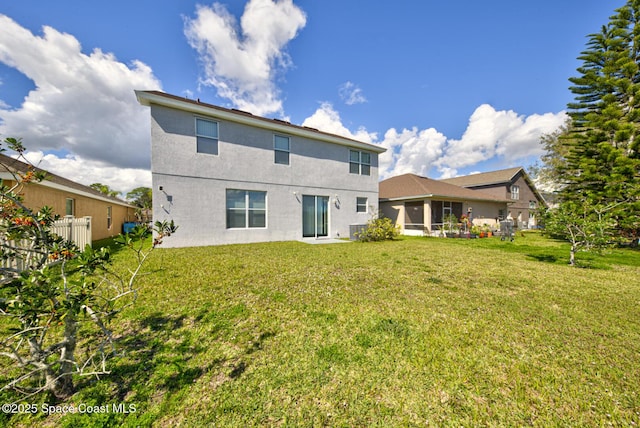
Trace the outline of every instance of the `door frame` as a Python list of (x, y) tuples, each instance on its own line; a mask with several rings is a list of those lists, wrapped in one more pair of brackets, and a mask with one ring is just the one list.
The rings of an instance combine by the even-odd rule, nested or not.
[[(330, 222), (330, 197), (321, 195), (302, 195), (302, 234), (303, 238), (321, 238), (328, 237), (330, 234), (329, 230)], [(309, 205), (310, 198), (313, 198), (313, 216), (314, 220), (313, 225), (314, 232), (313, 235), (305, 234), (305, 226), (308, 226), (307, 216), (305, 214), (305, 207)], [(324, 213), (318, 210), (319, 206), (324, 208)], [(320, 221), (323, 225), (319, 228)], [(324, 232), (320, 230), (324, 228)], [(318, 202), (322, 203), (320, 206)]]

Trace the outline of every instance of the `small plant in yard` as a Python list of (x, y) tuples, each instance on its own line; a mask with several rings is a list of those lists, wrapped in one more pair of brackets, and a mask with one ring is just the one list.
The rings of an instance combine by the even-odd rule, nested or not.
[(374, 241), (392, 240), (398, 237), (399, 233), (399, 228), (393, 224), (391, 219), (384, 217), (381, 217), (369, 220), (365, 229), (355, 234), (358, 240), (363, 242)]
[(594, 206), (587, 201), (581, 203), (569, 201), (562, 204), (557, 208), (547, 212), (544, 218), (546, 234), (566, 240), (570, 243), (569, 265), (576, 266), (576, 253), (581, 252), (599, 252), (614, 245), (619, 238), (616, 234), (616, 222), (611, 210), (621, 203), (605, 206), (599, 205)]
[[(94, 249), (87, 245), (83, 250), (55, 235), (50, 230), (54, 217), (51, 209), (46, 207), (35, 213), (23, 205), (19, 190), (20, 186), (45, 178), (34, 169), (26, 174), (13, 173), (14, 186), (1, 188), (0, 248), (3, 265), (0, 289), (0, 315), (3, 329), (0, 338), (0, 357), (9, 362), (8, 383), (0, 387), (0, 391), (12, 390), (23, 398), (46, 392), (62, 400), (75, 392), (74, 375), (96, 376), (109, 373), (106, 364), (107, 359), (115, 351), (109, 324), (123, 309), (133, 304), (137, 296), (134, 282), (147, 258), (163, 239), (178, 228), (171, 222), (155, 222), (156, 237), (149, 248), (144, 238), (152, 231), (145, 226), (138, 226), (128, 235), (117, 238), (118, 243), (135, 254), (135, 266), (124, 273), (110, 268), (111, 255), (107, 248)], [(21, 156), (24, 151), (21, 141), (14, 139), (5, 139), (5, 143)], [(33, 252), (39, 257), (28, 257)]]
[(455, 233), (459, 232), (458, 224), (458, 218), (453, 214), (451, 213), (444, 216), (443, 221), (443, 229), (447, 235), (447, 237), (454, 237)]

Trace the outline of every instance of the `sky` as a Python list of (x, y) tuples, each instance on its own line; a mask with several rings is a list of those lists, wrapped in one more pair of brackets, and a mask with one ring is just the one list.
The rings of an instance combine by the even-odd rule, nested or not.
[(270, 118), (277, 118), (386, 147), (387, 151), (380, 156), (380, 179), (408, 172), (439, 179), (535, 163), (543, 152), (539, 137), (553, 132), (566, 121), (566, 105), (573, 100), (569, 78), (577, 75), (580, 53), (585, 49), (588, 35), (598, 32), (624, 0), (540, 0), (535, 2), (491, 1), (375, 0), (234, 0), (214, 2), (183, 0), (113, 0), (108, 2), (25, 0), (0, 2), (0, 137), (22, 137), (30, 161), (49, 171), (83, 184), (102, 183), (125, 194), (137, 186), (151, 187), (150, 158), (150, 111), (136, 102), (134, 90), (158, 90), (225, 107), (237, 108)]

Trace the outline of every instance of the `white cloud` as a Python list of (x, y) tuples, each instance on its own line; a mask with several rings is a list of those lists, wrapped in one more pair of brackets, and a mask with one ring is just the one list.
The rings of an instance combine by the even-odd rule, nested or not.
[(33, 81), (35, 88), (27, 94), (22, 105), (14, 108), (0, 104), (0, 135), (22, 138), (27, 149), (36, 151), (63, 150), (72, 153), (72, 158), (57, 159), (54, 155), (46, 155), (44, 165), (52, 166), (52, 172), (81, 183), (94, 182), (112, 183), (115, 188), (123, 189), (143, 184), (126, 181), (139, 179), (150, 183), (141, 172), (150, 165), (149, 111), (136, 102), (134, 89), (160, 89), (161, 85), (149, 67), (140, 61), (134, 61), (129, 65), (119, 62), (113, 54), (94, 49), (90, 54), (83, 53), (79, 41), (73, 36), (45, 26), (42, 36), (35, 35), (8, 17), (0, 14), (0, 62), (14, 68)]
[(448, 139), (445, 135), (433, 128), (421, 130), (416, 127), (399, 131), (394, 128), (387, 130), (382, 140), (378, 140), (376, 133), (372, 133), (361, 127), (354, 133), (343, 125), (338, 112), (328, 103), (323, 103), (313, 114), (303, 122), (303, 126), (309, 126), (328, 132), (365, 142), (379, 144), (388, 150), (379, 157), (379, 173), (381, 178), (407, 173), (443, 178), (456, 177), (459, 168), (475, 165), (491, 159), (499, 159), (507, 167), (516, 165), (519, 160), (541, 155), (543, 151), (540, 141), (541, 136), (552, 132), (565, 123), (566, 116), (564, 112), (556, 113), (536, 114), (526, 117), (518, 115), (512, 111), (497, 111), (490, 105), (480, 105), (471, 116), (467, 129), (460, 140)]
[(130, 191), (137, 187), (151, 187), (151, 173), (148, 169), (125, 168), (118, 167), (99, 161), (85, 159), (76, 155), (70, 155), (63, 158), (58, 157), (52, 154), (45, 154), (41, 151), (30, 151), (25, 156), (29, 162), (45, 170), (57, 175), (70, 179), (80, 184), (89, 185), (95, 183), (100, 183), (108, 185), (111, 189), (121, 192), (123, 197)]
[(496, 111), (492, 106), (485, 104), (478, 107), (470, 117), (468, 127), (460, 140), (449, 139), (444, 155), (435, 163), (439, 170), (449, 172), (454, 169), (470, 166), (495, 157), (500, 157), (509, 165), (517, 160), (532, 156), (539, 156), (544, 152), (539, 140), (543, 134), (550, 133), (565, 123), (566, 116), (564, 112), (557, 113), (535, 114), (527, 117), (520, 115), (513, 111)]
[(446, 142), (446, 138), (443, 134), (432, 128), (424, 130), (419, 130), (415, 127), (411, 129), (404, 129), (400, 132), (393, 128), (387, 131), (381, 144), (387, 151), (380, 158), (380, 177), (386, 178), (392, 175), (398, 175), (408, 173), (412, 173), (427, 176), (432, 165), (442, 154)]
[(376, 133), (370, 133), (363, 128), (358, 129), (356, 132), (352, 132), (343, 125), (339, 114), (333, 107), (331, 103), (323, 102), (313, 115), (307, 118), (303, 121), (302, 126), (306, 126), (348, 138), (370, 143), (376, 140), (377, 136)]
[(65, 149), (85, 159), (102, 161), (112, 165), (135, 168), (148, 168), (150, 163), (149, 144), (150, 137), (148, 129), (149, 117), (148, 109), (139, 105), (135, 98), (134, 89), (160, 89), (160, 84), (149, 67), (140, 61), (134, 61), (128, 66), (118, 61), (113, 54), (96, 49), (87, 55), (82, 52), (80, 43), (75, 37), (45, 26), (42, 36), (36, 36), (6, 16), (0, 14), (0, 61), (18, 70), (34, 82), (35, 88), (27, 94), (22, 105), (15, 109), (0, 106), (0, 133), (6, 136), (22, 137), (27, 148), (44, 150)]
[(219, 2), (210, 7), (198, 5), (195, 19), (185, 18), (185, 34), (191, 46), (198, 51), (204, 66), (203, 84), (214, 86), (217, 90), (219, 96), (229, 99), (238, 108), (263, 116), (270, 113), (282, 113), (283, 108), (275, 81), (279, 73), (287, 69), (291, 65), (291, 61), (284, 48), (306, 24), (306, 17), (303, 11), (293, 4), (293, 0), (250, 0), (246, 6), (238, 28), (236, 19)]
[(339, 87), (339, 94), (342, 100), (348, 105), (360, 104), (367, 102), (366, 98), (363, 94), (361, 89), (353, 83), (349, 81), (347, 81)]

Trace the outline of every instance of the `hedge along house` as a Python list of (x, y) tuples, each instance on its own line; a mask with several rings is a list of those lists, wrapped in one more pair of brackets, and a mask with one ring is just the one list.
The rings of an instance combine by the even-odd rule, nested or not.
[(151, 164), (153, 187), (153, 220), (174, 219), (180, 231), (165, 241), (166, 245), (175, 247), (275, 241), (349, 237), (350, 225), (366, 223), (378, 209), (378, 156), (384, 148), (275, 119), (268, 119), (237, 110), (224, 108), (156, 91), (135, 91), (140, 104), (150, 107), (151, 125)]
[(443, 182), (455, 185), (500, 198), (505, 198), (509, 200), (509, 209), (505, 217), (509, 215), (516, 221), (517, 227), (523, 229), (537, 227), (536, 211), (541, 207), (546, 207), (547, 203), (538, 190), (522, 166), (506, 169), (463, 176), (442, 180)]
[(443, 182), (412, 174), (404, 174), (381, 181), (379, 186), (380, 210), (383, 215), (393, 220), (396, 225), (400, 226), (402, 233), (406, 235), (431, 235), (436, 236), (442, 233), (447, 217), (452, 213), (459, 220), (463, 215), (467, 215), (475, 225), (488, 225), (494, 229), (498, 227), (499, 216), (506, 212), (508, 200)]
[[(23, 203), (27, 208), (36, 211), (45, 206), (50, 206), (56, 215), (62, 217), (69, 216), (77, 218), (91, 217), (91, 235), (92, 241), (108, 238), (120, 234), (123, 230), (123, 223), (135, 220), (135, 212), (136, 208), (117, 198), (105, 195), (89, 187), (45, 171), (47, 176), (43, 181), (23, 184), (20, 190), (23, 197)], [(6, 186), (10, 187), (15, 184), (15, 178), (12, 173), (26, 174), (30, 166), (23, 162), (0, 153), (0, 176)]]

